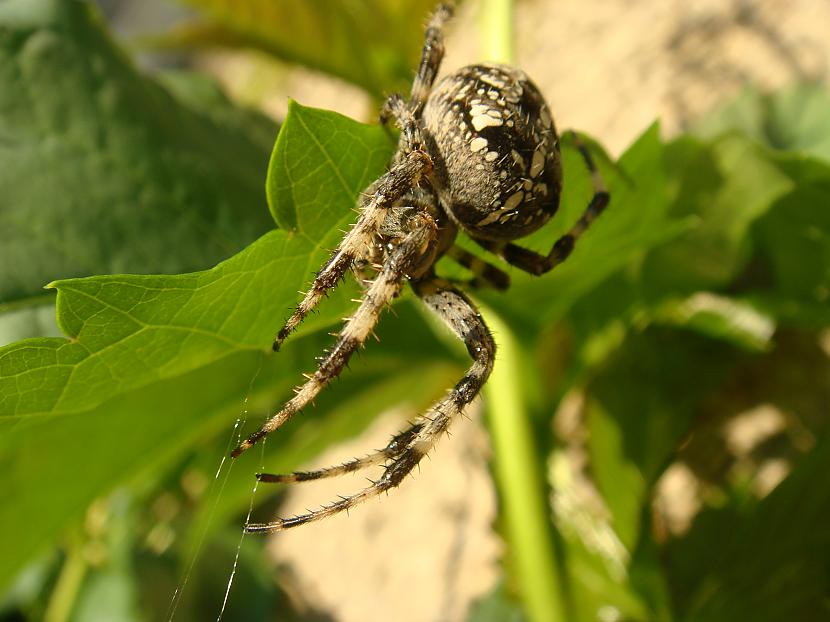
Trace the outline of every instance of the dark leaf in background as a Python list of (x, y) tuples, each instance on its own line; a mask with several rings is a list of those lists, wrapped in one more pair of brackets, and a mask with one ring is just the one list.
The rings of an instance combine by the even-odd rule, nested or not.
[(771, 93), (748, 88), (735, 100), (697, 123), (694, 128), (694, 132), (710, 139), (725, 132), (740, 130), (763, 144), (778, 150), (806, 153), (830, 162), (830, 120), (826, 112), (830, 106), (830, 94), (824, 84), (802, 83)]
[(667, 146), (665, 154), (667, 170), (674, 171), (671, 183), (672, 216), (690, 218), (695, 225), (687, 234), (651, 253), (644, 267), (644, 282), (656, 297), (672, 290), (682, 293), (703, 289), (716, 289), (729, 285), (746, 265), (753, 251), (747, 235), (750, 225), (766, 213), (773, 201), (792, 189), (794, 183), (771, 162), (767, 150), (744, 136), (735, 134), (707, 142), (688, 137), (678, 138)]
[(225, 114), (208, 115), (188, 108), (150, 78), (141, 75), (108, 38), (92, 9), (82, 2), (9, 0), (0, 5), (0, 264), (0, 303), (26, 305), (45, 295), (41, 287), (58, 278), (122, 272), (175, 273), (208, 267), (236, 252), (272, 226), (266, 214), (262, 180), (267, 164), (267, 142), (260, 137), (266, 132), (276, 133), (276, 125), (256, 116), (256, 130), (247, 121), (229, 125), (230, 105), (224, 105)]
[(670, 548), (670, 568), (683, 612), (678, 619), (691, 621), (724, 622), (737, 619), (751, 619), (759, 622), (804, 621), (822, 619), (828, 615), (827, 596), (830, 580), (830, 532), (827, 528), (827, 517), (830, 513), (830, 494), (826, 485), (826, 475), (830, 466), (830, 445), (825, 437), (797, 466), (791, 475), (761, 503), (734, 502), (720, 510), (712, 510), (700, 516), (688, 537)]
[(195, 48), (212, 47), (241, 47), (261, 50), (278, 58), (335, 76), (360, 87), (376, 98), (395, 91), (407, 92), (422, 45), (421, 23), (435, 6), (433, 0), (367, 0), (359, 2), (333, 2), (326, 0), (306, 0), (299, 2), (287, 0), (181, 0), (203, 12), (204, 19), (185, 25), (157, 41), (166, 46)]

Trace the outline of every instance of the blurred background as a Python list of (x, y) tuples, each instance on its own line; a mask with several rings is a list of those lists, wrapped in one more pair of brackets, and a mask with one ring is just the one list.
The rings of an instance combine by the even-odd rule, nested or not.
[[(705, 0), (691, 4), (678, 1), (596, 2), (518, 0), (512, 14), (515, 39), (514, 62), (526, 70), (547, 97), (560, 126), (579, 129), (599, 138), (612, 153), (620, 154), (642, 130), (659, 117), (663, 133), (674, 134), (686, 128), (719, 105), (732, 100), (748, 85), (771, 91), (794, 83), (827, 81), (830, 51), (824, 36), (830, 13), (827, 3), (817, 0), (754, 2), (750, 0)], [(319, 48), (302, 53), (277, 47), (281, 42), (267, 41), (269, 27), (240, 11), (222, 24), (240, 37), (263, 37), (258, 46), (263, 52), (216, 50), (163, 58), (138, 51), (140, 57), (149, 67), (159, 63), (193, 65), (215, 74), (235, 98), (259, 107), (276, 119), (285, 117), (288, 96), (305, 104), (334, 110), (358, 119), (373, 120), (378, 95), (394, 89), (407, 90), (411, 69), (402, 62), (384, 77), (352, 76), (346, 71), (321, 72), (318, 65), (329, 66), (332, 61), (304, 66), (283, 61), (349, 52), (326, 40), (326, 27), (321, 27), (316, 41), (296, 40), (294, 46)], [(190, 23), (194, 12), (166, 0), (135, 2), (114, 0), (98, 2), (116, 33), (127, 41), (176, 25)], [(487, 2), (464, 2), (449, 30), (445, 71), (495, 56), (493, 44), (485, 40), (487, 24), (481, 9)], [(433, 2), (409, 2), (395, 16), (420, 27)], [(396, 45), (411, 58), (417, 58), (418, 28), (411, 28)], [(366, 9), (351, 2), (356, 21)], [(204, 2), (204, 7), (214, 7), (220, 15), (222, 3)], [(390, 42), (376, 41), (378, 48)]]
[[(389, 496), (344, 515), (271, 537), (240, 536), (250, 505), (260, 519), (302, 511), (364, 486), (360, 476), (280, 490), (252, 489), (256, 464), (242, 463), (230, 474), (222, 460), (235, 437), (234, 418), (248, 416), (252, 425), (289, 394), (286, 387), (252, 390), (259, 378), (240, 377), (238, 400), (171, 449), (135, 463), (61, 506), (67, 517), (8, 565), (0, 620), (207, 620), (518, 620), (830, 620), (830, 551), (827, 420), (830, 397), (830, 190), (829, 3), (823, 0), (519, 0), (511, 2), (467, 0), (448, 29), (443, 73), (480, 60), (514, 60), (544, 92), (560, 129), (574, 128), (596, 139), (618, 208), (643, 212), (644, 229), (630, 245), (585, 257), (558, 281), (518, 281), (515, 295), (479, 297), (504, 350), (499, 359), (519, 397), (499, 387), (476, 402), (415, 476)], [(178, 181), (159, 193), (158, 204), (203, 205), (214, 200), (205, 181), (231, 159), (245, 172), (218, 179), (234, 209), (218, 206), (190, 229), (234, 231), (180, 258), (166, 256), (175, 239), (129, 256), (97, 241), (95, 257), (6, 278), (0, 309), (2, 343), (61, 334), (53, 320), (55, 303), (39, 289), (55, 278), (111, 273), (174, 273), (213, 267), (273, 227), (262, 192), (272, 144), (293, 100), (373, 124), (385, 93), (408, 91), (432, 1), (98, 0), (94, 10), (57, 10), (42, 0), (29, 12), (16, 0), (0, 0), (5, 131), (13, 135), (11, 105), (28, 60), (19, 54), (25, 34), (44, 27), (105, 58), (114, 81), (151, 80), (212, 129), (174, 130), (159, 122), (157, 145), (217, 152), (180, 174), (177, 159), (159, 165)], [(407, 302), (386, 317), (358, 369), (262, 459), (269, 469), (326, 467), (376, 448), (452, 384), (464, 368), (464, 358)], [(27, 170), (0, 173), (3, 212), (53, 201), (18, 189)], [(306, 339), (285, 364), (306, 371), (325, 334)], [(515, 411), (527, 421), (513, 444), (494, 419)], [(165, 99), (149, 117), (130, 109), (117, 121), (130, 125), (164, 117)], [(118, 201), (129, 207), (131, 194), (148, 201), (139, 170)], [(7, 510), (6, 537), (26, 523), (25, 507)], [(50, 512), (50, 493), (34, 490), (34, 506)], [(2, 464), (39, 462), (9, 449)], [(87, 240), (101, 217), (91, 215), (77, 237)], [(597, 276), (582, 280), (577, 268), (590, 265), (596, 256)], [(562, 299), (533, 315), (535, 301), (558, 297)], [(100, 199), (80, 193), (66, 209)], [(660, 139), (642, 138), (657, 119)], [(0, 156), (13, 152), (0, 131)], [(108, 162), (101, 170), (120, 175), (121, 165)], [(109, 142), (103, 130), (90, 151)], [(568, 204), (584, 205), (585, 190)], [(666, 221), (648, 217), (664, 208)]]

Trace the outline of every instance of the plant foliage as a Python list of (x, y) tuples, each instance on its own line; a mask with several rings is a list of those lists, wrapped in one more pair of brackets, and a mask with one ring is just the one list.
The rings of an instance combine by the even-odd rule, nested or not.
[[(234, 420), (250, 416), (250, 428), (284, 400), (352, 304), (353, 286), (343, 285), (276, 355), (269, 351), (273, 333), (351, 221), (360, 191), (383, 172), (395, 143), (382, 129), (292, 102), (266, 167), (272, 124), (202, 89), (202, 106), (188, 99), (179, 80), (171, 91), (138, 72), (114, 45), (87, 4), (55, 0), (5, 0), (0, 7), (0, 318), (8, 344), (0, 349), (0, 584), (9, 590), (6, 605), (38, 617), (44, 606), (71, 608), (79, 621), (105, 610), (118, 619), (160, 619), (169, 601), (164, 594), (142, 600), (161, 563), (148, 560), (137, 535), (162, 526), (181, 535), (166, 557), (186, 564), (204, 536), (217, 556), (230, 555), (251, 496), (251, 475), (265, 460), (273, 470), (293, 469), (332, 443), (359, 433), (383, 407), (398, 401), (422, 409), (451, 383), (466, 363), (462, 352), (405, 297), (379, 325), (380, 341), (308, 412), (223, 474), (221, 494), (176, 519), (158, 519), (141, 506), (165, 494), (181, 495), (184, 474), (213, 472), (232, 441)], [(826, 353), (830, 287), (830, 99), (821, 89), (803, 87), (765, 100), (749, 94), (692, 133), (665, 142), (656, 125), (646, 130), (617, 161), (598, 157), (612, 196), (612, 204), (562, 267), (539, 279), (513, 271), (510, 294), (475, 293), (504, 350), (485, 398), (494, 448), (494, 476), (502, 502), (499, 529), (508, 542), (504, 584), (471, 610), (470, 620), (523, 619), (597, 620), (602, 615), (641, 621), (811, 620), (826, 610), (830, 584), (830, 499), (824, 479), (830, 464), (826, 404), (830, 402), (830, 364)], [(341, 55), (323, 55), (321, 39), (286, 53), (298, 39), (266, 28), (283, 53), (373, 90), (401, 78), (411, 31), (376, 65), (360, 65), (345, 48), (366, 42), (333, 16), (319, 27), (316, 2), (294, 16), (308, 31), (346, 45)], [(558, 216), (526, 245), (544, 250), (584, 209), (592, 188), (577, 151), (564, 144), (565, 192)], [(657, 512), (667, 471), (680, 465), (694, 473), (701, 493), (687, 529), (672, 531)], [(776, 407), (788, 423), (770, 442), (741, 455), (723, 440), (730, 421), (763, 405)], [(242, 619), (266, 619), (277, 598), (254, 549), (244, 548), (239, 579), (248, 596)], [(103, 542), (112, 561), (66, 589), (89, 533), (83, 524), (103, 501), (111, 528)], [(555, 438), (551, 423), (564, 397), (581, 399), (581, 437)], [(583, 452), (588, 466), (583, 474), (603, 507), (582, 507), (562, 447)], [(250, 24), (267, 24), (264, 6), (251, 2), (228, 25), (263, 41)], [(45, 282), (54, 292), (59, 338), (33, 320), (21, 328), (20, 315), (53, 306)], [(193, 595), (182, 604), (184, 619), (214, 615), (219, 604)], [(778, 484), (761, 490), (762, 465), (786, 464)], [(212, 1), (210, 12), (224, 16), (231, 5)], [(204, 568), (195, 583), (223, 580)]]

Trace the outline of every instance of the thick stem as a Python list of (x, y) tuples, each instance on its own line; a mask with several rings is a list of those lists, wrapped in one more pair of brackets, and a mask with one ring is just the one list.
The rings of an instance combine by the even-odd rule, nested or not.
[(567, 619), (564, 583), (556, 557), (551, 512), (544, 475), (538, 466), (545, 462), (540, 459), (522, 388), (522, 351), (507, 325), (494, 313), (488, 312), (485, 317), (497, 340), (497, 360), (492, 374), (485, 388), (486, 406), (494, 453), (494, 473), (503, 509), (503, 520), (511, 558), (522, 600), (529, 618), (534, 622), (562, 622)]
[(43, 618), (44, 622), (66, 622), (70, 617), (87, 570), (87, 564), (83, 553), (84, 544), (82, 536), (78, 533), (73, 533), (68, 540), (66, 550), (66, 556), (55, 587), (52, 592)]
[(483, 57), (490, 61), (509, 64), (514, 61), (513, 10), (513, 0), (482, 0), (481, 31), (481, 49)]

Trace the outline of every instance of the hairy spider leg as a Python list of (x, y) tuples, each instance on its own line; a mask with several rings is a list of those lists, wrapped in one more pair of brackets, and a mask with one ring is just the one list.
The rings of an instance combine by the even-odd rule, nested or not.
[(390, 118), (394, 118), (401, 132), (401, 137), (399, 153), (415, 149), (421, 149), (425, 146), (419, 120), (421, 112), (434, 83), (444, 55), (443, 27), (452, 16), (454, 10), (450, 4), (440, 4), (431, 16), (426, 29), (420, 64), (412, 86), (410, 101), (406, 102), (399, 94), (392, 94), (385, 101), (380, 112), (380, 120), (383, 125), (387, 124)]
[(370, 486), (357, 493), (307, 513), (266, 523), (250, 523), (244, 528), (247, 533), (270, 533), (320, 520), (351, 508), (397, 486), (435, 445), (464, 407), (475, 398), (491, 373), (495, 356), (495, 344), (486, 326), (473, 304), (459, 290), (444, 287), (437, 279), (413, 284), (417, 294), (429, 308), (441, 318), (464, 343), (474, 363), (446, 397), (438, 402), (410, 428), (413, 433), (402, 451), (387, 465), (383, 474)]
[(459, 264), (471, 271), (476, 276), (465, 282), (474, 287), (483, 287), (490, 286), (500, 291), (504, 291), (508, 289), (510, 285), (510, 278), (508, 274), (484, 260), (457, 245), (453, 245), (445, 254)]
[(251, 435), (231, 452), (232, 457), (236, 457), (267, 435), (278, 428), (315, 398), (323, 387), (339, 375), (356, 349), (362, 345), (377, 323), (380, 313), (399, 293), (405, 277), (419, 262), (437, 237), (437, 225), (429, 214), (420, 211), (413, 219), (413, 228), (391, 252), (378, 275), (368, 288), (362, 302), (356, 311), (346, 322), (333, 348), (322, 357), (315, 373), (307, 376), (307, 382), (297, 388), (295, 396), (287, 402), (282, 409), (265, 422), (259, 430)]
[(310, 471), (300, 471), (284, 474), (258, 473), (255, 477), (260, 481), (270, 483), (296, 483), (334, 477), (384, 463), (398, 456), (406, 450), (411, 440), (423, 427), (423, 423), (417, 422), (404, 431), (396, 434), (384, 448), (373, 452), (365, 456), (347, 461), (338, 465)]
[(398, 157), (413, 150), (419, 150), (424, 148), (424, 141), (421, 127), (412, 108), (403, 99), (399, 94), (392, 94), (385, 100), (380, 113), (380, 122), (385, 126), (391, 118), (395, 119), (396, 124), (401, 131), (401, 137), (399, 143)]
[(599, 172), (587, 147), (575, 132), (567, 132), (572, 138), (582, 157), (591, 175), (594, 192), (593, 196), (583, 213), (569, 231), (558, 239), (547, 256), (535, 252), (512, 243), (502, 242), (473, 238), (479, 245), (500, 257), (510, 264), (531, 274), (540, 275), (549, 271), (566, 260), (573, 250), (576, 242), (589, 227), (604, 211), (611, 199)]
[(348, 233), (325, 265), (317, 274), (310, 288), (298, 306), (279, 331), (273, 345), (273, 350), (278, 351), (285, 339), (317, 305), (328, 290), (334, 288), (368, 244), (372, 236), (382, 222), (389, 208), (419, 182), (421, 178), (432, 170), (432, 162), (429, 156), (421, 151), (414, 151), (407, 154), (369, 189), (362, 200), (361, 213), (357, 223)]
[(450, 4), (445, 3), (438, 6), (429, 20), (425, 33), (425, 40), (419, 67), (414, 80), (411, 92), (411, 102), (413, 109), (420, 109), (427, 99), (437, 76), (444, 54), (444, 45), (443, 30), (446, 23), (452, 16), (453, 8)]

